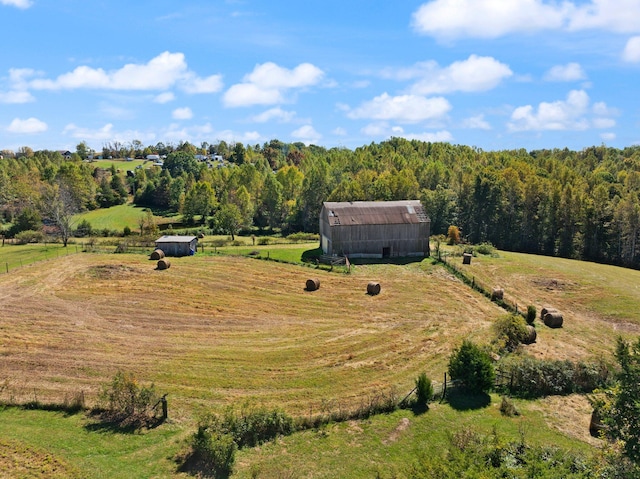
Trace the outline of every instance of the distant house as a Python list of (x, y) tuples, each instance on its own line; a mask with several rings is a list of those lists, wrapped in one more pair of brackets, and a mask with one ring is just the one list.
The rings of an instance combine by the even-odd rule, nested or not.
[(186, 256), (195, 254), (197, 247), (197, 237), (193, 236), (170, 235), (166, 235), (159, 238), (154, 242), (157, 249), (161, 249), (165, 254), (167, 256)]
[(69, 159), (72, 155), (72, 154), (70, 151), (66, 150), (58, 150), (58, 154), (59, 152), (65, 159)]
[(320, 225), (321, 245), (324, 254), (346, 256), (353, 258), (379, 258), (421, 256), (429, 256), (430, 220), (419, 200), (405, 200), (404, 201), (370, 202), (366, 201), (356, 202), (324, 202), (320, 215)]

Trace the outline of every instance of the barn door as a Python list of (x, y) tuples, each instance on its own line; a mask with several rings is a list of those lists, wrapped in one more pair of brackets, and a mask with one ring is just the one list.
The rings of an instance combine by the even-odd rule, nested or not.
[(383, 247), (382, 252), (382, 257), (385, 258), (389, 258), (391, 254), (391, 248), (389, 247)]

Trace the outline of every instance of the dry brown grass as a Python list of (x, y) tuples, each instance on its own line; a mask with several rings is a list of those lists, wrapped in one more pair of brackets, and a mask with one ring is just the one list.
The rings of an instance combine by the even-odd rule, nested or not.
[[(27, 267), (13, 274), (0, 276), (0, 380), (9, 384), (0, 399), (60, 401), (64, 396), (84, 389), (89, 403), (94, 402), (98, 389), (120, 369), (133, 372), (144, 382), (154, 382), (159, 392), (169, 392), (170, 412), (174, 417), (192, 413), (202, 407), (213, 407), (247, 398), (285, 408), (292, 413), (317, 411), (330, 400), (338, 401), (342, 407), (358, 405), (363, 398), (394, 387), (402, 395), (412, 389), (414, 377), (423, 370), (440, 378), (451, 350), (470, 334), (482, 340), (500, 309), (447, 275), (425, 273), (417, 265), (405, 266), (379, 265), (357, 267), (351, 275), (315, 271), (323, 286), (313, 293), (303, 290), (308, 268), (242, 258), (216, 257), (174, 258), (171, 270), (155, 271), (155, 263), (140, 256), (85, 254)], [(370, 277), (384, 278), (385, 289), (379, 296), (367, 296), (365, 287)]]

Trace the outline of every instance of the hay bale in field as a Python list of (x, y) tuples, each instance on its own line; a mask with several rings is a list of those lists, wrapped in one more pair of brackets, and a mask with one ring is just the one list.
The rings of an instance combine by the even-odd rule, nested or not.
[(316, 278), (312, 278), (314, 279), (308, 279), (306, 282), (306, 290), (309, 291), (316, 291), (320, 286), (320, 280)]
[(379, 283), (375, 282), (369, 282), (367, 286), (367, 294), (372, 295), (377, 295), (381, 292), (381, 287)]
[(170, 262), (167, 258), (163, 258), (157, 261), (157, 269), (160, 270), (164, 270), (169, 268), (170, 266)]
[(535, 328), (531, 325), (527, 325), (527, 335), (523, 341), (524, 344), (531, 344), (535, 342), (536, 342), (537, 337), (537, 333)]
[(502, 301), (504, 297), (504, 290), (499, 287), (495, 287), (497, 288), (493, 288), (491, 295), (491, 300), (495, 301), (497, 300)]
[(548, 313), (553, 312), (557, 312), (557, 309), (550, 306), (544, 306), (541, 310), (541, 319), (544, 320), (544, 316)]
[(545, 314), (543, 320), (545, 325), (552, 328), (558, 328), (562, 327), (563, 323), (563, 317), (561, 313), (557, 311), (550, 311)]
[(463, 253), (463, 263), (464, 265), (471, 264), (472, 253)]
[(161, 249), (156, 249), (151, 253), (150, 258), (152, 260), (159, 260), (165, 257), (165, 254), (163, 250)]

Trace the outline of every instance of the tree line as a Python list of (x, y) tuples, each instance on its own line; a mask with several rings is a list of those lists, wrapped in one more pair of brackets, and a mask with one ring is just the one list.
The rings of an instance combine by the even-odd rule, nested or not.
[[(204, 223), (215, 230), (235, 235), (240, 229), (265, 228), (291, 233), (296, 231), (317, 232), (319, 212), (323, 201), (342, 201), (420, 199), (431, 219), (432, 234), (445, 234), (451, 225), (458, 226), (462, 239), (472, 243), (488, 242), (500, 249), (597, 261), (639, 268), (640, 260), (638, 242), (640, 230), (640, 145), (620, 149), (597, 145), (578, 151), (566, 149), (485, 151), (469, 146), (393, 138), (353, 149), (331, 148), (272, 140), (261, 145), (215, 143), (196, 146), (184, 141), (176, 146), (160, 144), (146, 147), (135, 141), (137, 150), (165, 156), (164, 166), (139, 169), (124, 179), (114, 170), (98, 170), (81, 160), (88, 150), (82, 142), (71, 159), (65, 160), (56, 152), (21, 149), (24, 154), (0, 160), (0, 208), (4, 221), (14, 224), (26, 212), (47, 215), (38, 205), (46, 194), (67, 189), (80, 210), (104, 207), (124, 201), (129, 194), (137, 204), (183, 214), (187, 223)], [(200, 154), (215, 154), (225, 159), (224, 167), (214, 167), (195, 158)], [(103, 150), (120, 155), (116, 145), (106, 145)]]

